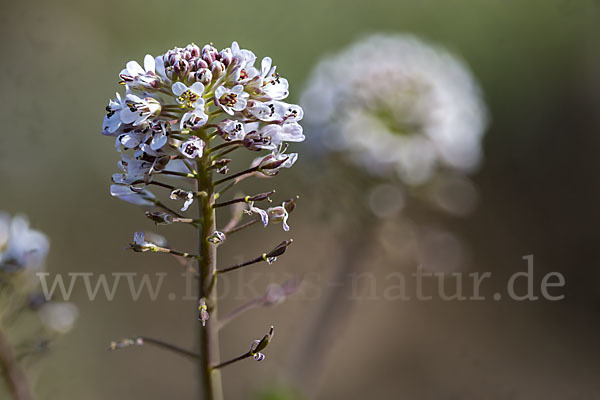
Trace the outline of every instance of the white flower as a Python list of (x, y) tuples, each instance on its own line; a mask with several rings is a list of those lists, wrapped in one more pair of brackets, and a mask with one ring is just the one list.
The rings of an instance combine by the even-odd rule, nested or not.
[(206, 124), (208, 117), (204, 110), (204, 100), (196, 102), (200, 105), (195, 108), (195, 109), (184, 114), (180, 122), (180, 128), (182, 131), (191, 130), (197, 130)]
[(244, 124), (238, 121), (234, 120), (227, 119), (219, 123), (218, 130), (219, 128), (219, 133), (223, 139), (227, 141), (238, 140), (243, 139), (245, 135), (245, 131)]
[(171, 192), (170, 197), (173, 200), (184, 200), (184, 204), (182, 208), (181, 207), (181, 211), (186, 211), (193, 202), (195, 197), (193, 192), (187, 191), (180, 189), (176, 189)]
[(360, 41), (341, 53), (327, 58), (319, 64), (309, 78), (310, 83), (302, 97), (302, 104), (309, 116), (307, 122), (313, 132), (320, 132), (323, 146), (342, 152), (353, 162), (375, 174), (387, 174), (395, 171), (406, 184), (423, 184), (440, 168), (449, 168), (468, 173), (477, 166), (481, 156), (481, 138), (486, 126), (486, 111), (477, 85), (466, 66), (454, 56), (439, 47), (433, 46), (411, 36), (384, 36), (378, 35)]
[(195, 136), (191, 136), (188, 140), (185, 141), (181, 144), (179, 149), (181, 154), (188, 158), (197, 158), (202, 157), (203, 150), (205, 143), (199, 138)]
[(124, 106), (121, 97), (119, 93), (116, 93), (116, 96), (114, 100), (113, 99), (109, 100), (109, 104), (106, 107), (106, 111), (107, 113), (104, 118), (103, 123), (102, 133), (106, 135), (113, 135), (118, 130), (121, 125), (120, 113)]
[(231, 75), (227, 80), (228, 83), (246, 83), (259, 75), (259, 71), (253, 66), (256, 59), (256, 57), (252, 51), (240, 48), (237, 42), (233, 42), (231, 47), (232, 61), (233, 69)]
[(125, 201), (136, 205), (147, 206), (152, 206), (156, 204), (156, 199), (154, 195), (150, 192), (146, 190), (132, 190), (131, 187), (117, 184), (113, 184), (115, 185), (111, 185), (110, 190), (111, 195)]
[(300, 106), (274, 100), (266, 102), (252, 101), (248, 109), (251, 115), (262, 121), (269, 122), (273, 121), (288, 122), (295, 122), (300, 121), (303, 117), (303, 111)]
[[(182, 48), (176, 47), (155, 58), (146, 54), (143, 67), (135, 61), (128, 62), (120, 74), (122, 84), (126, 86), (125, 96), (117, 93), (107, 106), (102, 128), (102, 134), (115, 137), (115, 148), (122, 156), (119, 173), (113, 175), (112, 194), (126, 201), (141, 205), (154, 205), (159, 201), (146, 189), (148, 184), (169, 185), (165, 183), (152, 182), (153, 176), (162, 172), (175, 176), (187, 170), (186, 159), (202, 157), (208, 140), (212, 140), (218, 133), (224, 141), (240, 140), (246, 149), (278, 152), (284, 142), (299, 142), (304, 140), (303, 129), (298, 123), (303, 117), (303, 110), (299, 106), (281, 101), (287, 96), (288, 82), (277, 74), (271, 58), (265, 57), (262, 61), (260, 71), (253, 67), (257, 57), (250, 50), (241, 49), (235, 41), (231, 47), (220, 51), (210, 44), (202, 47), (192, 44)], [(278, 157), (282, 168), (292, 166), (297, 154)], [(215, 160), (216, 173), (226, 173), (225, 159)], [(195, 194), (184, 190), (184, 210), (192, 203)], [(204, 127), (213, 130), (216, 126), (217, 131), (205, 131)]]
[(149, 128), (148, 130), (146, 126), (145, 130), (137, 129), (121, 134), (117, 136), (115, 142), (115, 146), (118, 152), (122, 152), (123, 150), (134, 149), (138, 147), (147, 137)]
[(281, 125), (274, 125), (276, 124), (267, 125), (261, 129), (260, 134), (263, 136), (271, 138), (271, 143), (277, 146), (284, 142), (301, 142), (305, 140), (305, 135), (304, 137), (302, 126), (295, 122), (291, 122), (289, 123), (285, 123)]
[(160, 77), (156, 73), (156, 66), (155, 59), (150, 55), (146, 55), (144, 59), (144, 68), (141, 67), (138, 62), (134, 61), (127, 62), (125, 70), (124, 68), (119, 75), (122, 80), (122, 83), (127, 85), (131, 89), (157, 89), (161, 81)]
[(12, 218), (8, 214), (0, 213), (0, 270), (13, 271), (24, 269), (33, 270), (39, 270), (42, 268), (49, 249), (49, 242), (46, 236), (40, 232), (30, 228), (28, 220), (23, 216), (18, 215)]
[(288, 81), (285, 79), (280, 77), (276, 72), (276, 66), (272, 65), (272, 60), (269, 56), (262, 59), (261, 68), (261, 90), (270, 98), (276, 100), (282, 100), (288, 96)]
[(145, 122), (149, 119), (158, 115), (161, 111), (161, 104), (155, 99), (151, 97), (147, 97), (143, 99), (133, 94), (127, 94), (123, 107), (121, 108), (120, 115), (121, 123), (130, 124), (137, 126)]
[(237, 85), (230, 89), (220, 85), (215, 91), (215, 104), (223, 109), (228, 115), (233, 115), (235, 111), (241, 111), (246, 108), (248, 93), (244, 93), (244, 85)]
[(58, 333), (64, 334), (71, 330), (75, 323), (79, 315), (79, 310), (73, 303), (65, 302), (51, 302), (43, 305), (39, 312), (40, 319), (46, 328), (47, 328)]
[(281, 222), (283, 226), (284, 231), (289, 231), (289, 227), (287, 223), (288, 216), (289, 216), (288, 212), (285, 207), (286, 201), (280, 206), (272, 207), (267, 209), (267, 212), (272, 222)]
[(151, 174), (152, 169), (154, 165), (154, 161), (143, 160), (139, 159), (133, 158), (126, 154), (121, 155), (121, 160), (118, 164), (119, 169), (121, 169), (127, 176), (137, 180), (141, 180), (145, 181), (150, 180)]
[(253, 203), (252, 201), (248, 203), (248, 210), (244, 210), (245, 213), (249, 215), (253, 215), (255, 213), (259, 214), (261, 221), (265, 227), (268, 225), (269, 219), (268, 213), (266, 211), (254, 206), (254, 201)]
[(248, 67), (252, 67), (256, 59), (256, 57), (252, 51), (244, 49), (240, 49), (239, 44), (234, 41), (231, 46), (231, 50), (233, 58), (237, 60), (244, 68)]
[(282, 144), (285, 142), (302, 142), (305, 138), (302, 127), (297, 122), (291, 122), (280, 125), (276, 124), (270, 124), (263, 127), (257, 132), (248, 133), (244, 138), (244, 145), (251, 150), (275, 150)]
[(194, 109), (198, 107), (204, 107), (204, 101), (202, 97), (204, 90), (204, 86), (201, 82), (196, 82), (189, 87), (187, 87), (184, 83), (180, 82), (175, 82), (171, 88), (173, 93), (176, 97), (176, 101), (181, 104), (181, 105), (190, 109)]

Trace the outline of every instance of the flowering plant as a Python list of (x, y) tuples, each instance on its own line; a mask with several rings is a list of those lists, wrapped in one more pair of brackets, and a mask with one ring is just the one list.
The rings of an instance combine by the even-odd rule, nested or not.
[[(19, 360), (41, 353), (48, 348), (51, 342), (71, 329), (78, 315), (78, 309), (74, 304), (66, 302), (56, 302), (39, 292), (36, 273), (43, 273), (45, 261), (49, 248), (49, 239), (42, 233), (30, 228), (28, 220), (23, 216), (11, 216), (0, 211), (0, 371), (7, 382), (6, 386), (15, 400), (32, 400), (34, 396), (26, 373)], [(30, 318), (30, 314), (34, 314), (35, 318)]]
[[(146, 55), (143, 67), (134, 61), (129, 61), (119, 75), (126, 94), (117, 94), (107, 105), (101, 134), (114, 137), (116, 149), (121, 155), (120, 172), (112, 176), (111, 195), (130, 203), (154, 208), (145, 214), (158, 225), (178, 223), (190, 224), (198, 230), (198, 254), (174, 250), (166, 245), (166, 241), (149, 239), (147, 234), (136, 232), (131, 247), (134, 251), (167, 253), (196, 263), (199, 288), (200, 354), (192, 354), (200, 361), (205, 399), (220, 398), (222, 394), (219, 369), (232, 362), (251, 356), (260, 361), (265, 358), (261, 352), (271, 340), (273, 328), (260, 340), (253, 342), (249, 352), (230, 361), (219, 362), (218, 329), (232, 317), (225, 316), (220, 323), (217, 314), (216, 280), (220, 274), (261, 262), (272, 263), (285, 252), (292, 240), (287, 240), (247, 262), (224, 268), (217, 268), (216, 257), (217, 247), (229, 236), (255, 223), (281, 222), (284, 230), (289, 230), (288, 215), (295, 207), (295, 199), (286, 201), (280, 206), (263, 209), (257, 204), (270, 198), (274, 191), (237, 197), (226, 201), (219, 201), (229, 189), (242, 180), (252, 176), (274, 177), (282, 168), (290, 168), (297, 159), (297, 153), (286, 153), (289, 142), (300, 142), (305, 139), (299, 122), (303, 116), (302, 107), (282, 101), (288, 96), (288, 82), (278, 74), (270, 57), (263, 58), (259, 67), (255, 67), (256, 55), (234, 43), (230, 47), (219, 51), (210, 44), (200, 47), (192, 44), (182, 48), (175, 48), (157, 57)], [(228, 165), (232, 160), (224, 157), (238, 149), (269, 152), (257, 158), (247, 169), (230, 174)], [(187, 351), (154, 339), (138, 337), (111, 343), (111, 349), (148, 342), (189, 355)], [(237, 211), (232, 219), (224, 228), (216, 230), (215, 208), (233, 205)], [(238, 204), (246, 204), (245, 212), (252, 219), (240, 225), (242, 215)], [(199, 214), (189, 218), (183, 214), (196, 202)], [(169, 191), (166, 202), (153, 192), (154, 188)], [(175, 211), (169, 201), (181, 205), (180, 211)], [(280, 294), (285, 297), (291, 291), (281, 290)], [(225, 175), (220, 179), (214, 179), (215, 174)]]

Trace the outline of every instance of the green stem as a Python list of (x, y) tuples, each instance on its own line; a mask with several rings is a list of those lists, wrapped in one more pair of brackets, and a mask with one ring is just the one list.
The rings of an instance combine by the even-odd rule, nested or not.
[(223, 394), (220, 370), (210, 367), (219, 364), (219, 341), (217, 328), (217, 306), (216, 277), (217, 247), (211, 244), (207, 239), (216, 231), (215, 211), (212, 205), (214, 201), (214, 183), (212, 179), (212, 174), (210, 156), (206, 153), (203, 158), (197, 161), (197, 191), (205, 191), (208, 195), (200, 197), (198, 203), (201, 222), (198, 227), (198, 246), (201, 257), (198, 261), (199, 281), (199, 299), (205, 299), (210, 319), (204, 327), (198, 322), (200, 347), (200, 372), (203, 384), (202, 391), (204, 400), (223, 400)]

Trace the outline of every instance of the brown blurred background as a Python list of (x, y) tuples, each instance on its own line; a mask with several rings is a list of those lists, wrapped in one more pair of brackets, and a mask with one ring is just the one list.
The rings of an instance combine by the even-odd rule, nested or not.
[[(50, 235), (52, 245), (47, 265), (50, 272), (169, 272), (158, 300), (153, 303), (145, 294), (135, 303), (126, 290), (117, 292), (114, 301), (88, 301), (84, 285), (77, 285), (71, 299), (82, 311), (77, 326), (33, 371), (40, 399), (188, 399), (195, 398), (197, 367), (181, 357), (150, 347), (111, 353), (104, 351), (109, 340), (134, 335), (156, 336), (192, 349), (198, 323), (194, 301), (168, 301), (166, 293), (184, 291), (180, 265), (169, 258), (123, 251), (135, 230), (154, 230), (139, 209), (110, 197), (108, 189), (118, 158), (111, 139), (99, 135), (104, 106), (117, 89), (117, 74), (127, 61), (193, 42), (225, 47), (235, 40), (261, 57), (270, 55), (291, 85), (290, 101), (297, 101), (307, 76), (319, 58), (371, 32), (409, 32), (445, 46), (464, 58), (481, 84), (493, 123), (485, 136), (483, 168), (472, 178), (480, 193), (479, 207), (469, 218), (436, 220), (460, 236), (471, 253), (462, 271), (490, 271), (494, 275), (484, 293), (500, 291), (511, 274), (525, 269), (524, 255), (535, 254), (536, 287), (545, 273), (559, 270), (565, 277), (564, 300), (556, 302), (476, 301), (459, 302), (362, 300), (346, 302), (321, 358), (318, 398), (495, 399), (600, 399), (600, 347), (600, 285), (597, 205), (600, 200), (597, 175), (600, 165), (600, 3), (591, 0), (481, 1), (373, 1), (354, 3), (341, 0), (289, 2), (260, 0), (251, 2), (129, 1), (23, 1), (3, 4), (0, 27), (3, 58), (1, 62), (0, 210), (28, 215), (34, 227)], [(277, 187), (277, 201), (300, 193), (299, 208), (289, 217), (294, 245), (274, 266), (259, 266), (230, 278), (232, 287), (258, 274), (252, 287), (258, 290), (294, 274), (304, 276), (311, 288), (326, 293), (333, 268), (344, 256), (353, 214), (344, 212), (332, 196), (354, 186), (351, 173), (338, 170), (316, 175), (308, 145), (300, 145), (298, 165), (272, 180), (242, 186), (254, 192)], [(278, 331), (263, 363), (248, 361), (227, 368), (223, 373), (227, 398), (261, 398), (262, 391), (295, 385), (291, 373), (295, 351), (324, 297), (302, 292), (276, 308), (252, 310), (223, 331), (220, 352), (225, 359), (240, 354), (273, 323)], [(383, 222), (369, 253), (362, 254), (364, 269), (374, 272), (381, 289), (390, 271), (414, 272), (416, 261), (385, 252), (404, 244), (402, 236), (386, 235), (386, 229), (396, 232), (400, 219)], [(221, 260), (224, 265), (251, 256), (289, 236), (278, 227), (239, 234), (221, 247)], [(184, 227), (160, 228), (176, 248), (193, 249), (192, 236)], [(241, 295), (224, 298), (221, 309), (229, 310), (252, 296), (248, 287)], [(356, 194), (349, 200), (362, 208), (365, 199)]]

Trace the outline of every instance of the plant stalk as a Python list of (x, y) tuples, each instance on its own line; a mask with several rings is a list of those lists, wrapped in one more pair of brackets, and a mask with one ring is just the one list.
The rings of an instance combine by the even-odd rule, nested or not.
[(217, 247), (211, 244), (207, 239), (216, 231), (215, 211), (212, 205), (214, 201), (214, 184), (210, 167), (210, 158), (207, 153), (203, 158), (197, 161), (197, 191), (205, 191), (208, 195), (200, 197), (198, 202), (200, 222), (198, 226), (198, 249), (201, 256), (198, 263), (199, 278), (198, 282), (199, 290), (199, 299), (205, 299), (210, 319), (204, 327), (198, 322), (200, 347), (200, 372), (202, 379), (202, 391), (204, 400), (223, 400), (222, 384), (220, 371), (211, 367), (220, 363), (217, 320), (216, 266), (217, 258)]
[(0, 371), (6, 382), (11, 395), (14, 400), (33, 400), (34, 398), (27, 377), (25, 373), (19, 364), (5, 334), (0, 329)]

